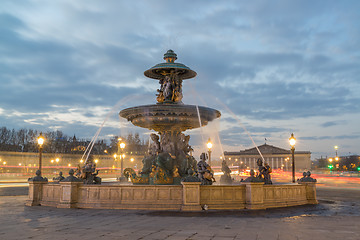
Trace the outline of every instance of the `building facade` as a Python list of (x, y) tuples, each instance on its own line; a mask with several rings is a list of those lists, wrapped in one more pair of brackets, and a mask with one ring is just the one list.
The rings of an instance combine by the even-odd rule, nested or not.
[[(291, 150), (284, 149), (270, 145), (264, 144), (253, 148), (242, 150), (238, 152), (229, 152), (225, 151), (224, 154), (225, 159), (230, 165), (237, 166), (242, 169), (257, 169), (258, 167), (256, 162), (258, 158), (262, 158), (261, 157), (257, 149), (258, 148), (267, 163), (274, 169), (281, 169), (285, 171), (291, 171), (292, 167), (292, 161)], [(300, 171), (311, 170), (311, 151), (295, 151), (295, 170)]]

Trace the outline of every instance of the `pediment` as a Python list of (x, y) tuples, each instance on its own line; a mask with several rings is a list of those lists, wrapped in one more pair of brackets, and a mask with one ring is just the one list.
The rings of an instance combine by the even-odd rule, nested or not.
[[(283, 149), (281, 148), (266, 144), (265, 144), (258, 146), (259, 149), (262, 154), (286, 154), (290, 153), (290, 150)], [(246, 149), (242, 151), (239, 152), (242, 154), (257, 154), (258, 152), (258, 150), (254, 147), (255, 148)]]

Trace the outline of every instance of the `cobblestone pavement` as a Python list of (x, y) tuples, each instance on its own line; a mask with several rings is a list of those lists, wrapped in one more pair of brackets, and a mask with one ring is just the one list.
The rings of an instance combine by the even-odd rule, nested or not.
[(320, 240), (325, 239), (360, 240), (360, 190), (318, 189), (319, 205), (313, 205), (276, 209), (253, 211), (246, 210), (236, 211), (210, 211), (194, 213), (155, 211), (107, 210), (81, 209), (59, 209), (47, 207), (28, 207), (23, 205), (27, 197), (23, 195), (27, 190), (23, 188), (12, 188), (5, 191), (0, 188), (0, 239), (49, 239), (53, 240), (60, 239), (130, 239), (211, 239), (218, 240), (223, 239), (266, 240), (309, 240), (313, 239)]

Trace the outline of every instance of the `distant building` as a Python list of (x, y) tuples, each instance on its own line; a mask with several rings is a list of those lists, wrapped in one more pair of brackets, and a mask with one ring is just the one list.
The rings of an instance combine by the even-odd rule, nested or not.
[[(291, 150), (284, 149), (270, 145), (266, 144), (258, 146), (258, 148), (263, 156), (266, 162), (274, 169), (281, 169), (291, 171), (292, 167), (292, 161)], [(255, 147), (249, 149), (241, 150), (238, 152), (229, 152), (225, 151), (224, 156), (228, 163), (241, 168), (258, 169), (256, 162), (258, 158), (261, 158), (258, 151)], [(295, 165), (296, 171), (308, 170), (311, 169), (311, 151), (295, 151)]]

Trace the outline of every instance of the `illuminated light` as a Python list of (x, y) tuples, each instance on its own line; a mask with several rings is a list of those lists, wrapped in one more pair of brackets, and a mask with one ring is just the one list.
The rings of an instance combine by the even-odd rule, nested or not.
[(117, 158), (117, 154), (115, 154), (113, 155), (115, 159)]
[(6, 165), (8, 163), (5, 161), (4, 160), (3, 165)]
[(39, 146), (40, 146), (41, 148), (44, 143), (44, 136), (43, 138), (42, 134), (41, 132), (37, 140)]
[(238, 161), (237, 157), (235, 160), (236, 161)]
[(333, 165), (328, 165), (328, 168), (331, 169), (333, 168)]
[(19, 163), (18, 165), (21, 166), (23, 164)]
[(335, 150), (339, 149), (338, 148), (337, 144), (335, 147), (334, 145)]
[(292, 147), (294, 147), (296, 143), (296, 138), (295, 138), (293, 133), (292, 132), (290, 139), (289, 137), (289, 142)]
[(108, 153), (108, 151), (106, 150), (104, 150), (104, 153)]
[(329, 162), (332, 162), (334, 160), (331, 158), (329, 158)]
[(81, 158), (80, 163), (83, 163), (85, 161), (82, 159)]
[(99, 160), (97, 159), (93, 160), (96, 162), (94, 163), (98, 163)]
[(231, 158), (228, 159), (231, 160)]
[(360, 166), (356, 169), (359, 171), (360, 171)]
[(57, 158), (54, 160), (58, 163), (60, 160), (61, 159)]
[(125, 148), (126, 144), (123, 142), (120, 143), (120, 148), (123, 149)]
[(49, 162), (54, 163), (54, 160), (53, 159)]
[(223, 158), (221, 155), (220, 157), (221, 161)]
[(339, 157), (335, 157), (335, 160), (338, 161), (339, 159)]
[(209, 138), (207, 143), (207, 147), (209, 150), (210, 151), (213, 145), (210, 138)]
[(33, 165), (31, 164), (27, 165), (30, 167)]
[(134, 158), (131, 158), (130, 161), (133, 162), (134, 160)]
[(115, 169), (115, 167), (116, 166), (112, 165), (112, 169)]
[(122, 154), (122, 158), (125, 158), (125, 154)]
[(69, 162), (68, 167), (71, 167), (71, 164)]

